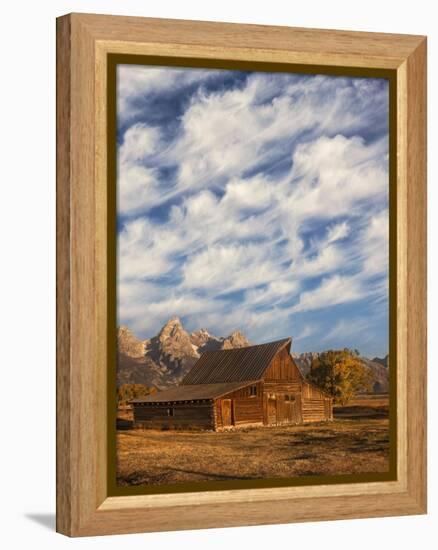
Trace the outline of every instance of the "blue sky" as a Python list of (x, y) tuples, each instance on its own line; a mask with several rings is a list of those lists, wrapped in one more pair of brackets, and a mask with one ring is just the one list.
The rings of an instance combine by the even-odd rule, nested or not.
[(131, 328), (141, 338), (153, 337), (168, 318), (178, 314), (189, 331), (204, 328), (222, 337), (239, 328), (254, 343), (293, 336), (293, 351), (316, 351), (347, 346), (357, 348), (366, 356), (385, 355), (388, 351), (388, 82), (384, 79), (364, 79), (327, 76), (120, 65), (117, 72), (118, 160), (117, 197), (118, 219), (118, 322)]

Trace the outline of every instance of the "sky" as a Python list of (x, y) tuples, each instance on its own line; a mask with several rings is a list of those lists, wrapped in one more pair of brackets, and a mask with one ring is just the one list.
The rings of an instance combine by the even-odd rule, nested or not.
[(351, 347), (370, 357), (388, 354), (388, 121), (389, 93), (388, 80), (283, 73), (120, 65), (117, 69), (117, 283), (118, 323), (129, 327), (140, 338), (150, 338), (172, 316), (178, 315), (189, 331), (205, 328), (211, 333), (221, 337), (240, 329), (254, 344), (292, 336), (292, 351), (314, 351)]

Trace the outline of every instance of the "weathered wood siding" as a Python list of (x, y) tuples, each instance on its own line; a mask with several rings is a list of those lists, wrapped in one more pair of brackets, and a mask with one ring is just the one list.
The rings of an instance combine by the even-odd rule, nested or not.
[(286, 347), (278, 353), (274, 358), (265, 373), (264, 378), (263, 412), (264, 424), (269, 425), (299, 424), (303, 422), (301, 395), (303, 378), (301, 373), (290, 355), (289, 351)]
[(323, 399), (326, 395), (318, 388), (312, 384), (304, 380), (303, 381), (303, 386), (302, 390), (303, 398), (306, 399)]
[(288, 382), (282, 381), (278, 382), (270, 381), (263, 384), (263, 414), (264, 424), (269, 425), (297, 424), (302, 422), (301, 405), (301, 395), (302, 381), (301, 379)]
[(286, 393), (270, 392), (266, 392), (264, 398), (264, 424), (269, 425), (298, 424), (303, 423), (302, 412), (302, 402), (300, 392), (291, 392)]
[(298, 392), (297, 394), (293, 394), (279, 395), (277, 399), (277, 425), (288, 424), (298, 424), (302, 423), (302, 411), (301, 396)]
[(134, 422), (137, 427), (142, 427), (160, 429), (214, 429), (214, 411), (213, 402), (207, 401), (196, 403), (154, 404), (136, 404), (134, 407)]
[(314, 422), (331, 420), (333, 419), (332, 412), (332, 399), (325, 394), (319, 389), (305, 381), (303, 381), (302, 396), (302, 406), (303, 422)]
[(267, 370), (265, 372), (263, 378), (265, 382), (274, 381), (297, 381), (302, 379), (301, 373), (291, 357), (287, 348), (284, 348), (275, 356)]
[(332, 400), (320, 390), (305, 380), (289, 353), (287, 349), (283, 349), (272, 361), (264, 375), (263, 396), (263, 420), (266, 425), (276, 425), (314, 422), (332, 420)]
[[(252, 425), (263, 424), (263, 386), (261, 382), (249, 386), (228, 394), (216, 400), (215, 407), (215, 411), (216, 429), (226, 428), (224, 409), (224, 401), (231, 401), (232, 416), (231, 425), (237, 426), (242, 425)], [(256, 395), (251, 395), (251, 386), (256, 386)]]
[(289, 382), (265, 382), (263, 385), (263, 389), (264, 393), (301, 393), (302, 387), (302, 381), (300, 380)]

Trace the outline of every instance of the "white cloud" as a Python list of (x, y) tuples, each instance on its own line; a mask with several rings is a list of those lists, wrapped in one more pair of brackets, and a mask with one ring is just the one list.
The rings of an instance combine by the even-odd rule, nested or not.
[(119, 162), (123, 163), (131, 161), (143, 161), (155, 152), (156, 152), (159, 146), (160, 134), (159, 130), (141, 123), (135, 124), (128, 128), (124, 135), (123, 143), (119, 149)]
[(332, 243), (344, 239), (349, 233), (349, 228), (348, 223), (344, 221), (344, 222), (332, 225), (328, 227), (327, 234), (327, 243)]
[[(276, 157), (276, 148), (271, 146), (283, 139), (292, 140), (303, 131), (311, 132), (308, 140), (323, 133), (331, 137), (342, 131), (364, 125), (364, 118), (374, 116), (373, 107), (383, 104), (387, 107), (383, 97), (387, 92), (366, 81), (351, 86), (351, 80), (317, 76), (308, 84), (287, 75), (275, 75), (259, 73), (250, 76), (244, 88), (207, 93), (202, 87), (193, 98), (182, 119), (182, 130), (171, 156), (180, 164), (180, 183), (184, 188), (194, 184), (194, 180), (207, 184), (217, 178), (239, 175), (253, 166)], [(362, 104), (357, 105), (359, 97)]]
[(292, 312), (294, 313), (321, 309), (348, 302), (353, 302), (362, 298), (366, 295), (365, 290), (362, 286), (360, 280), (356, 277), (341, 276), (337, 274), (327, 278), (324, 278), (319, 286), (313, 290), (305, 291), (301, 294), (298, 303), (292, 308)]
[(298, 333), (294, 335), (294, 341), (301, 340), (303, 340), (315, 334), (320, 330), (320, 326), (305, 324)]
[(158, 149), (160, 141), (160, 135), (158, 130), (142, 124), (134, 124), (125, 132), (122, 145), (118, 148), (118, 165), (117, 208), (120, 213), (131, 215), (142, 211), (149, 206), (159, 203), (162, 199), (162, 191), (156, 168), (146, 165), (145, 161)]
[(243, 210), (248, 209), (254, 211), (268, 208), (272, 202), (275, 190), (275, 185), (259, 175), (252, 178), (241, 179), (235, 178), (230, 180), (227, 184), (225, 190), (225, 195), (223, 201), (226, 208)]
[(363, 234), (359, 245), (363, 258), (363, 271), (369, 276), (377, 274), (387, 274), (389, 269), (389, 213), (386, 208), (371, 217), (367, 226)]
[(286, 212), (292, 210), (298, 219), (306, 221), (316, 218), (330, 220), (340, 216), (350, 216), (358, 212), (364, 200), (377, 199), (386, 200), (388, 189), (388, 164), (381, 159), (387, 152), (387, 140), (382, 140), (376, 144), (366, 145), (361, 138), (355, 137), (349, 139), (338, 134), (333, 138), (322, 137), (312, 142), (298, 146), (293, 156), (293, 168), (291, 172), (291, 178), (294, 183), (292, 193), (283, 205)]
[(158, 94), (168, 91), (178, 91), (196, 82), (201, 83), (219, 77), (223, 71), (196, 69), (187, 70), (182, 68), (180, 69), (170, 67), (166, 68), (161, 67), (138, 65), (118, 65), (117, 72), (117, 109), (119, 121), (123, 121), (131, 119), (141, 113), (141, 108), (138, 104), (149, 95), (154, 94)]
[[(119, 68), (119, 112), (122, 122), (130, 121), (119, 149), (118, 212), (129, 216), (119, 236), (118, 270), (120, 317), (147, 332), (174, 314), (185, 316), (193, 326), (216, 327), (220, 334), (243, 327), (252, 338), (267, 339), (290, 326), (291, 315), (330, 308), (335, 305), (356, 302), (364, 298), (383, 301), (387, 293), (388, 235), (388, 137), (366, 140), (360, 133), (375, 121), (386, 120), (387, 90), (372, 80), (339, 79), (328, 77), (305, 78), (294, 75), (253, 74), (237, 88), (218, 87), (213, 93), (202, 84), (220, 75), (182, 70)], [(186, 87), (199, 82), (171, 136), (159, 127), (136, 120), (142, 96)], [(168, 211), (155, 221), (147, 215), (149, 209), (172, 199)], [(233, 309), (227, 294), (241, 291), (238, 305)], [(162, 177), (160, 167), (173, 167), (176, 177)], [(308, 324), (299, 332), (301, 339), (312, 335)]]
[(267, 255), (266, 248), (251, 244), (252, 245), (239, 245), (217, 246), (210, 247), (188, 259), (183, 268), (184, 286), (188, 288), (208, 289), (218, 292), (231, 292), (243, 289), (249, 289), (259, 285), (268, 283), (285, 272), (275, 261), (275, 258)]
[(356, 336), (372, 328), (372, 322), (368, 319), (357, 318), (353, 319), (344, 319), (342, 318), (337, 321), (331, 329), (322, 337), (323, 341), (328, 342), (332, 341), (335, 344), (353, 336)]
[(118, 212), (122, 214), (134, 214), (143, 210), (146, 205), (150, 205), (158, 203), (161, 199), (159, 191), (159, 183), (157, 179), (155, 170), (134, 164), (127, 166), (126, 164), (119, 173), (119, 186), (117, 196), (117, 204)]
[(118, 239), (118, 277), (120, 281), (132, 280), (134, 281), (154, 277), (158, 277), (171, 270), (173, 265), (170, 255), (178, 246), (179, 238), (177, 234), (170, 232), (167, 234), (165, 239), (161, 239), (154, 225), (144, 218), (140, 218), (126, 224)]
[(262, 305), (269, 306), (274, 306), (297, 295), (300, 289), (299, 282), (295, 280), (289, 275), (288, 275), (282, 279), (276, 279), (269, 283), (265, 288), (259, 289), (254, 289), (247, 292), (246, 297), (246, 302), (252, 306), (258, 306)]
[(303, 278), (321, 275), (335, 271), (345, 264), (345, 253), (341, 247), (331, 246), (321, 247), (316, 255), (309, 258), (303, 257), (303, 259), (299, 258), (296, 261), (292, 266), (291, 271), (295, 277)]

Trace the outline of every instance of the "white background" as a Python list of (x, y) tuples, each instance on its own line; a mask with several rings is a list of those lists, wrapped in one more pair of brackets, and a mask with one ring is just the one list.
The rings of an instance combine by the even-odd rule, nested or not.
[[(274, 546), (337, 549), (436, 548), (438, 531), (437, 450), (437, 404), (436, 393), (437, 321), (437, 262), (434, 250), (438, 236), (436, 165), (437, 32), (433, 1), (335, 0), (310, 0), (298, 2), (284, 0), (254, 1), (160, 0), (156, 2), (133, 0), (30, 2), (10, 0), (3, 3), (0, 21), (1, 58), (0, 65), (0, 136), (1, 140), (0, 223), (1, 406), (0, 429), (0, 538), (3, 548), (67, 548), (118, 548), (126, 544), (131, 548), (232, 548), (239, 546), (265, 549)], [(70, 539), (54, 533), (55, 491), (55, 17), (72, 11), (235, 22), (419, 34), (427, 34), (429, 38), (429, 338), (429, 516), (344, 521), (77, 539)]]

